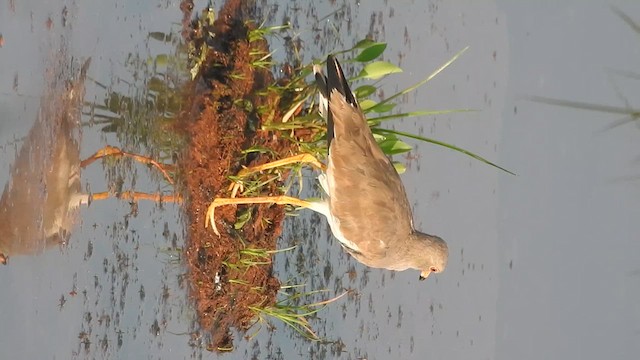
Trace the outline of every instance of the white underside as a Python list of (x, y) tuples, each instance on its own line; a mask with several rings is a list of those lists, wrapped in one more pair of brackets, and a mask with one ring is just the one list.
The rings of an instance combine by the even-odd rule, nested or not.
[[(329, 223), (332, 232), (335, 238), (339, 240), (341, 244), (350, 249), (355, 251), (360, 252), (359, 247), (354, 243), (346, 238), (340, 229), (340, 221), (331, 214), (330, 209), (330, 193), (329, 189), (331, 188), (330, 179), (324, 172), (318, 176), (318, 180), (325, 193), (326, 198), (318, 202), (314, 203), (311, 209), (324, 215)], [(330, 167), (329, 163), (328, 167)]]

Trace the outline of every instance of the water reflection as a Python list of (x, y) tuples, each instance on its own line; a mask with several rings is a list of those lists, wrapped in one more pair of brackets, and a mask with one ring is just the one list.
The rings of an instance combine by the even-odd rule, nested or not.
[[(138, 94), (127, 90), (127, 84), (147, 94), (151, 91), (138, 84), (149, 80), (145, 69), (147, 54), (161, 52), (156, 43), (147, 44), (150, 23), (167, 25), (162, 30), (169, 31), (178, 14), (165, 3), (153, 2), (115, 4), (111, 2), (86, 2), (68, 7), (69, 15), (63, 20), (66, 7), (62, 2), (53, 1), (39, 4), (17, 3), (15, 13), (0, 10), (0, 29), (6, 41), (0, 52), (0, 112), (5, 118), (0, 124), (0, 143), (3, 148), (0, 190), (4, 190), (0, 223), (8, 222), (6, 211), (22, 206), (33, 213), (33, 219), (18, 219), (30, 223), (32, 236), (21, 230), (17, 241), (4, 223), (0, 229), (0, 250), (10, 256), (9, 265), (0, 270), (0, 307), (8, 311), (0, 311), (2, 358), (63, 358), (133, 358), (148, 357), (167, 358), (158, 353), (188, 354), (199, 350), (190, 348), (188, 331), (193, 317), (187, 304), (180, 262), (180, 248), (183, 236), (177, 206), (150, 202), (102, 201), (87, 208), (76, 206), (91, 199), (84, 192), (107, 190), (112, 194), (129, 194), (125, 191), (134, 188), (169, 192), (169, 186), (156, 169), (148, 169), (150, 176), (136, 176), (147, 172), (147, 168), (126, 159), (104, 162), (83, 168), (81, 160), (108, 143), (129, 151), (152, 154), (153, 158), (167, 161), (144, 144), (123, 141), (113, 127), (100, 131), (96, 125), (105, 111), (93, 105), (105, 99), (121, 99), (120, 93), (138, 101)], [(53, 214), (66, 214), (69, 226), (51, 238), (45, 235), (45, 220), (53, 190), (46, 175), (53, 170), (63, 171), (64, 166), (75, 169), (72, 177), (81, 181), (67, 181), (71, 192), (80, 197)], [(127, 127), (132, 116), (149, 114), (150, 105), (139, 101), (121, 102), (117, 120)], [(91, 56), (92, 60), (84, 84), (80, 80), (81, 60)], [(66, 147), (68, 163), (59, 164), (55, 148)], [(69, 134), (60, 129), (62, 120), (56, 116), (72, 118)], [(31, 191), (17, 189), (31, 175)], [(164, 110), (161, 99), (153, 104), (159, 113)], [(23, 204), (18, 203), (23, 194), (33, 197)], [(94, 14), (103, 14), (108, 21), (97, 21)], [(130, 65), (132, 56), (142, 61)], [(22, 252), (39, 256), (14, 256)], [(72, 90), (82, 87), (82, 94)], [(39, 346), (31, 345), (35, 337)], [(69, 113), (59, 111), (67, 106)]]
[(11, 169), (11, 177), (4, 189), (0, 204), (0, 259), (4, 264), (9, 255), (30, 254), (39, 253), (47, 247), (66, 242), (76, 220), (76, 209), (80, 204), (88, 202), (88, 195), (81, 193), (80, 172), (80, 136), (79, 127), (84, 94), (86, 74), (91, 61), (87, 59), (77, 74), (70, 78), (61, 67), (65, 59), (58, 59), (54, 68), (50, 69), (47, 75), (49, 79), (38, 114), (38, 118), (26, 137)]
[[(110, 191), (92, 194), (81, 191), (81, 170), (99, 159), (109, 157), (128, 157), (156, 168), (163, 175), (166, 182), (173, 185), (173, 180), (168, 171), (173, 169), (168, 165), (162, 164), (148, 157), (126, 152), (111, 146), (106, 146), (85, 160), (80, 159), (81, 122), (87, 72), (91, 62), (90, 58), (84, 62), (77, 74), (67, 74), (64, 52), (63, 50), (48, 73), (49, 79), (42, 97), (37, 119), (23, 142), (11, 170), (11, 177), (4, 189), (0, 203), (0, 233), (5, 234), (0, 239), (0, 263), (6, 264), (10, 255), (35, 255), (52, 246), (66, 244), (78, 219), (78, 207), (91, 201), (110, 198)], [(179, 195), (153, 194), (118, 190), (117, 195), (120, 199), (177, 202), (183, 201)]]

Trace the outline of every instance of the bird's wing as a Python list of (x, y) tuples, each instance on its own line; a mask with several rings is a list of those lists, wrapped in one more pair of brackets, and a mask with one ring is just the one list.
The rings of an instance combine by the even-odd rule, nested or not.
[(333, 216), (339, 219), (343, 235), (357, 245), (360, 253), (372, 258), (384, 257), (388, 247), (392, 245), (395, 239), (408, 235), (412, 229), (410, 208), (402, 182), (391, 162), (376, 143), (363, 114), (358, 107), (348, 103), (335, 89), (330, 96), (329, 107), (333, 120), (334, 137), (329, 149), (328, 175), (330, 195), (330, 203)]

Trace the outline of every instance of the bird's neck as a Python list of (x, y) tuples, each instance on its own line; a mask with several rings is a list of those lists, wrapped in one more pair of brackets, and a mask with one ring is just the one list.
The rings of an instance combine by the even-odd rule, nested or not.
[(441, 257), (445, 258), (448, 257), (448, 246), (444, 240), (437, 236), (431, 235), (417, 231), (413, 231), (411, 235), (413, 241), (414, 247), (413, 251), (424, 254), (432, 254), (433, 257)]

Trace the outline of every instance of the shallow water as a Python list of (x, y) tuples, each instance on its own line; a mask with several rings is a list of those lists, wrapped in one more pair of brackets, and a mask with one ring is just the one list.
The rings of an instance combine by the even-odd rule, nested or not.
[[(288, 220), (281, 246), (300, 245), (293, 253), (278, 254), (276, 267), (281, 279), (306, 284), (306, 290), (329, 289), (315, 299), (331, 297), (351, 288), (354, 293), (321, 311), (313, 323), (319, 334), (337, 343), (310, 343), (278, 323), (274, 332), (264, 328), (251, 341), (237, 341), (238, 349), (227, 358), (279, 358), (410, 359), (435, 358), (561, 359), (633, 358), (640, 350), (640, 271), (638, 153), (639, 128), (633, 123), (606, 129), (625, 116), (549, 105), (526, 100), (533, 95), (622, 107), (634, 107), (637, 80), (615, 74), (614, 70), (637, 71), (638, 58), (637, 33), (609, 8), (612, 4), (640, 23), (640, 6), (634, 2), (564, 2), (557, 4), (499, 2), (338, 2), (320, 5), (260, 0), (261, 13), (274, 25), (287, 16), (299, 30), (306, 62), (367, 36), (390, 43), (384, 56), (405, 70), (381, 82), (387, 96), (420, 80), (468, 44), (471, 48), (455, 63), (426, 86), (404, 98), (400, 110), (468, 108), (479, 111), (399, 121), (391, 126), (459, 145), (496, 161), (519, 175), (511, 176), (464, 156), (436, 146), (416, 143), (404, 178), (418, 228), (448, 240), (451, 255), (447, 270), (420, 283), (416, 272), (393, 273), (361, 266), (340, 249), (322, 218), (306, 212)], [(109, 199), (81, 209), (81, 220), (65, 247), (53, 247), (40, 256), (12, 256), (9, 266), (0, 269), (0, 347), (7, 358), (165, 358), (216, 357), (189, 345), (193, 319), (181, 278), (185, 271), (172, 247), (184, 243), (178, 206), (139, 203), (136, 217), (128, 203)], [(0, 124), (0, 184), (6, 183), (15, 154), (35, 120), (44, 86), (44, 66), (61, 38), (71, 44), (68, 55), (78, 61), (92, 56), (89, 78), (108, 86), (107, 90), (89, 81), (85, 101), (98, 103), (110, 90), (135, 96), (143, 81), (134, 77), (129, 59), (173, 51), (169, 46), (147, 40), (147, 32), (177, 32), (181, 15), (176, 2), (49, 2), (36, 8), (6, 0), (0, 7), (0, 32), (5, 39), (0, 55), (0, 109), (4, 119)], [(122, 171), (126, 189), (157, 191), (156, 176), (144, 166), (135, 165)], [(96, 125), (83, 127), (81, 153), (84, 158), (106, 144), (121, 145), (115, 135), (102, 133)], [(110, 179), (98, 163), (82, 171), (82, 184), (97, 192), (106, 189)], [(286, 54), (274, 39), (277, 58)], [(64, 6), (68, 14), (65, 28), (61, 19)], [(315, 186), (310, 175), (304, 189)]]

